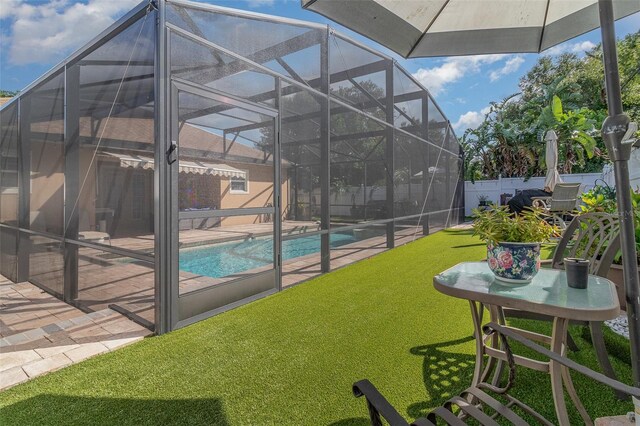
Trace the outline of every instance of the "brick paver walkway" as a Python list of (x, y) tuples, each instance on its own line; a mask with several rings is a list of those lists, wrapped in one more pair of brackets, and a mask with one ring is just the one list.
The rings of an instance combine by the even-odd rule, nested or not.
[(56, 370), (99, 354), (104, 353), (137, 341), (150, 334), (150, 330), (139, 325), (111, 309), (105, 309), (87, 314), (57, 299), (30, 283), (15, 284), (0, 275), (0, 389), (5, 389), (40, 375)]

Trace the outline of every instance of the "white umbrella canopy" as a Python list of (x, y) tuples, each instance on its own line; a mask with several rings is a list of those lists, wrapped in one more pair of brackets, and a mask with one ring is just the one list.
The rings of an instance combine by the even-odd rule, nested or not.
[[(302, 0), (302, 5), (376, 41), (406, 58), (508, 53), (536, 53), (599, 27), (598, 0), (345, 0)], [(613, 0), (614, 19), (619, 19), (640, 11), (640, 0)]]
[(601, 26), (603, 58), (609, 115), (603, 124), (602, 135), (613, 163), (616, 183), (622, 254), (634, 384), (640, 387), (640, 280), (638, 272), (634, 222), (634, 210), (631, 200), (628, 162), (631, 150), (630, 119), (623, 113), (616, 47), (614, 21), (640, 11), (640, 0), (301, 0), (303, 7), (321, 14), (387, 47), (406, 58), (486, 54), (539, 52)]
[(544, 185), (544, 190), (552, 193), (557, 183), (561, 183), (562, 180), (557, 169), (558, 163), (558, 154), (557, 135), (554, 130), (549, 130), (546, 134), (545, 139), (546, 143), (545, 150), (545, 163), (547, 168), (547, 172)]

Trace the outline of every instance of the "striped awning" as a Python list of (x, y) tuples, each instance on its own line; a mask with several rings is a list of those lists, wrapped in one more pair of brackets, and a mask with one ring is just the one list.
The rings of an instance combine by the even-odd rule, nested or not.
[(218, 176), (239, 178), (246, 179), (246, 172), (240, 170), (228, 165), (219, 163), (215, 164), (196, 161), (179, 161), (179, 171), (182, 173), (190, 173), (204, 175), (214, 175)]
[[(208, 175), (246, 179), (246, 172), (235, 168), (226, 164), (216, 163), (212, 163), (197, 161), (189, 161), (179, 160), (179, 172), (203, 175)], [(132, 154), (127, 154), (105, 153), (120, 160), (120, 167), (136, 168), (150, 170), (154, 170), (154, 158)]]

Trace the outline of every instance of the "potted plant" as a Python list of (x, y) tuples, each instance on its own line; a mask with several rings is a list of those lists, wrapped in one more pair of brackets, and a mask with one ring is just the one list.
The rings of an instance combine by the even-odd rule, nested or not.
[(540, 269), (540, 244), (548, 241), (556, 234), (557, 229), (544, 220), (544, 214), (539, 210), (526, 210), (517, 215), (512, 215), (506, 207), (498, 207), (482, 211), (478, 209), (473, 210), (474, 216), (474, 234), (487, 242), (487, 257), (488, 265), (498, 280), (511, 283), (529, 283)]
[(478, 196), (478, 206), (480, 207), (484, 207), (489, 206), (489, 197), (486, 195), (482, 194)]

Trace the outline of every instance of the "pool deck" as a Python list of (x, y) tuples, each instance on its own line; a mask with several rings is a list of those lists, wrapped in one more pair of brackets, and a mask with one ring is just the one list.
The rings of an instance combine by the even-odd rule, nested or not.
[[(125, 314), (139, 323), (153, 329), (154, 321), (154, 268), (153, 264), (117, 256), (93, 248), (79, 247), (79, 271), (77, 304), (87, 311), (97, 311), (105, 309), (112, 309)], [(241, 241), (252, 236), (271, 235), (273, 224), (265, 223), (201, 230), (180, 231), (181, 247), (193, 247), (230, 241)], [(377, 236), (373, 233), (371, 237), (335, 248), (330, 251), (331, 268), (335, 269), (372, 256), (387, 250), (386, 236)], [(305, 281), (321, 274), (321, 262), (319, 252), (283, 261), (282, 269), (282, 286), (287, 287)], [(214, 278), (183, 271), (179, 271), (179, 293), (183, 294), (234, 280), (271, 268), (267, 266), (220, 278)], [(152, 236), (139, 238), (113, 239), (112, 245), (122, 248), (142, 250), (152, 250), (153, 242)], [(318, 224), (314, 222), (288, 222), (283, 225), (283, 236), (302, 235), (318, 230)], [(416, 230), (412, 227), (396, 228), (395, 246), (407, 243), (420, 236), (414, 237)], [(43, 282), (49, 276), (61, 277), (62, 262), (58, 258), (57, 261), (44, 262), (46, 272), (42, 274)]]
[[(154, 276), (153, 265), (131, 259), (126, 263), (120, 258), (114, 258), (107, 253), (93, 248), (80, 247), (79, 252), (79, 286), (78, 302), (85, 308), (93, 311), (108, 308), (112, 308), (126, 313), (140, 323), (150, 326), (154, 323)], [(258, 236), (272, 235), (274, 223), (260, 223), (203, 229), (183, 230), (179, 232), (180, 248), (184, 248), (215, 244), (232, 241), (239, 241)], [(213, 278), (190, 273), (180, 270), (179, 277), (180, 294), (219, 284), (243, 277), (259, 270), (253, 270), (222, 278)], [(154, 235), (144, 235), (136, 237), (116, 238), (111, 239), (111, 246), (152, 255), (154, 247)], [(319, 227), (318, 223), (309, 221), (305, 222), (286, 221), (282, 227), (283, 236), (299, 234), (316, 231)]]
[[(270, 235), (273, 233), (273, 223), (259, 223), (255, 224), (238, 225), (223, 227), (216, 227), (205, 229), (179, 230), (179, 244), (180, 248), (185, 248), (208, 244), (212, 244), (230, 241), (235, 241), (252, 237)], [(131, 237), (115, 238), (111, 239), (111, 246), (142, 253), (153, 253), (154, 249), (154, 234)], [(283, 236), (299, 234), (319, 230), (319, 223), (311, 221), (284, 221), (282, 224), (282, 232)]]
[[(80, 248), (81, 258), (79, 284), (79, 303), (91, 310), (98, 310), (110, 307), (120, 311), (128, 311), (139, 322), (149, 325), (154, 323), (154, 274), (152, 266), (139, 262), (124, 263), (120, 261), (102, 259), (99, 251), (87, 248)], [(330, 251), (331, 267), (335, 269), (372, 256), (387, 250), (386, 236), (377, 236), (336, 247)], [(282, 269), (282, 286), (287, 287), (305, 281), (321, 274), (321, 261), (319, 252), (283, 261)], [(214, 278), (183, 271), (179, 271), (179, 292), (182, 294), (223, 283), (269, 269), (271, 267), (263, 267), (221, 278)], [(401, 245), (414, 240), (412, 231), (407, 230), (405, 234), (397, 233), (395, 244)], [(215, 241), (199, 239), (195, 245), (218, 243), (220, 240)]]

